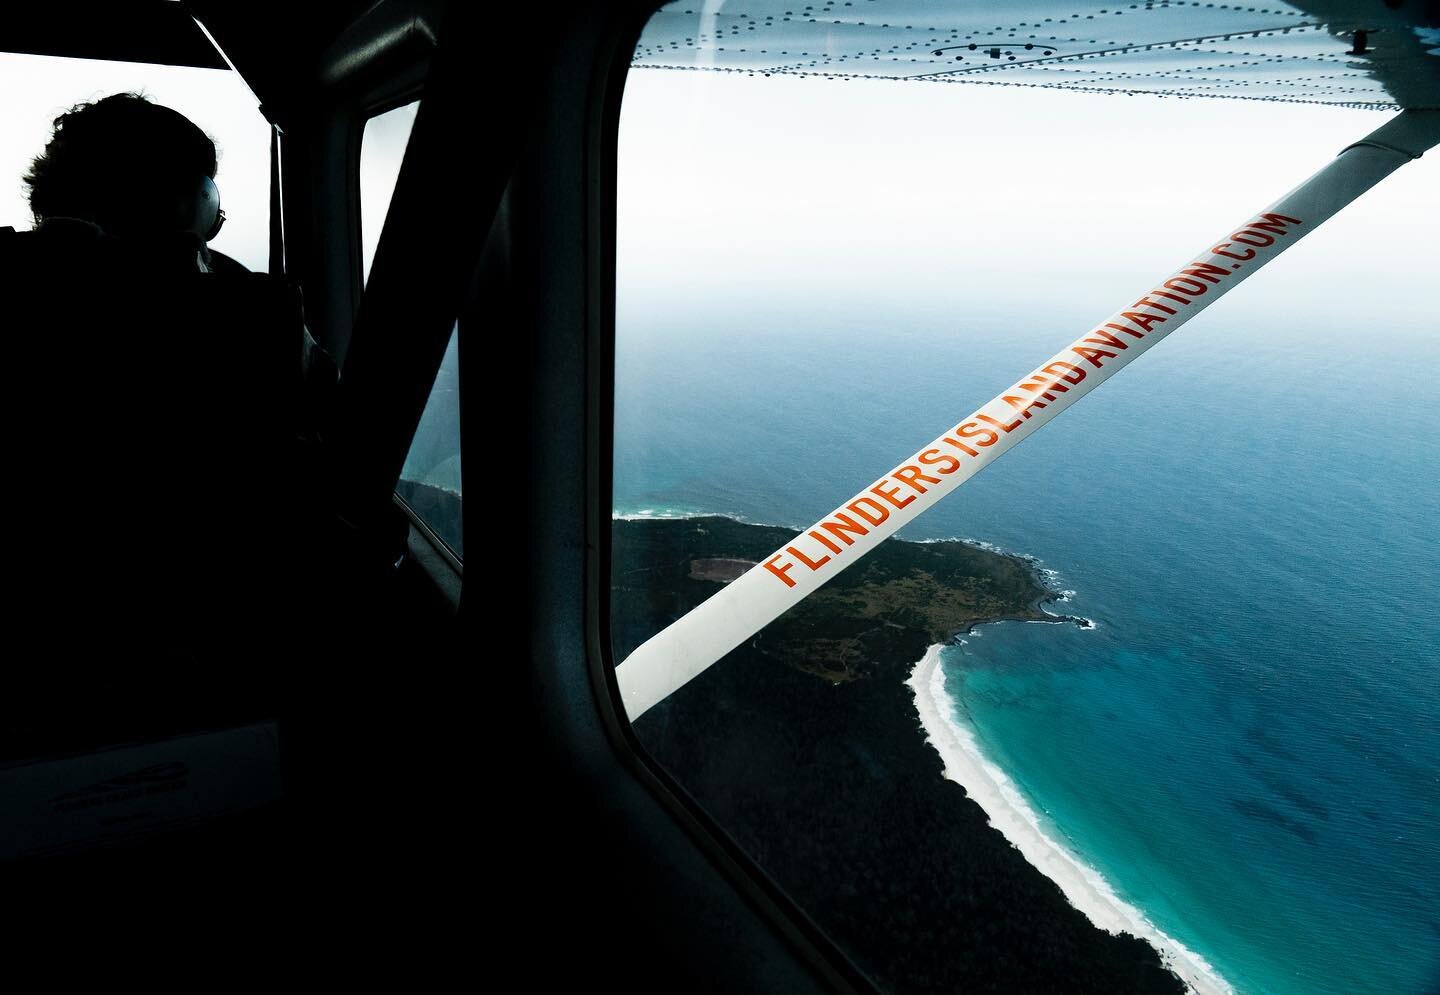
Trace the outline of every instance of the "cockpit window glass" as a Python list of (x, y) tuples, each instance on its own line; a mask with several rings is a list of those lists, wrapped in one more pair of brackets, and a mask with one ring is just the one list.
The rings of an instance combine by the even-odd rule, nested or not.
[(0, 154), (0, 225), (24, 230), (33, 226), (26, 190), (21, 178), (51, 138), (54, 119), (75, 105), (126, 92), (138, 93), (187, 117), (211, 137), (217, 147), (218, 167), (216, 179), (226, 217), (223, 229), (208, 245), (255, 271), (264, 272), (268, 266), (270, 129), (249, 89), (234, 72), (224, 70), (0, 53)]
[[(395, 490), (411, 509), (457, 556), (463, 558), (458, 353), (458, 326), (453, 332)], [(370, 118), (366, 123), (361, 144), (360, 181), (363, 274), (367, 277), (381, 234), (419, 104), (413, 102)]]
[[(738, 1), (666, 6), (644, 31), (626, 80), (618, 149), (610, 639), (620, 692), (641, 747), (865, 973), (887, 991), (1429, 991), (1440, 972), (1434, 936), (1440, 830), (1433, 818), (1440, 721), (1436, 683), (1440, 405), (1395, 402), (1395, 385), (1440, 362), (1433, 284), (1440, 219), (1440, 155), (1410, 161), (1331, 219), (1259, 215), (1394, 115), (1360, 92), (1381, 89), (1332, 30), (1313, 30), (1298, 8), (1144, 4), (1104, 9), (897, 2), (780, 6)], [(949, 476), (1049, 405), (1063, 409), (1022, 445), (971, 477)], [(1072, 409), (1064, 395), (1140, 345), (1142, 336), (1164, 337)], [(1351, 74), (1286, 83), (1282, 46)], [(833, 578), (777, 617), (749, 608), (812, 577)], [(864, 537), (913, 501), (928, 509), (860, 558)], [(682, 676), (666, 689), (633, 680), (635, 660)], [(1012, 415), (987, 422), (971, 414), (1009, 392)], [(1294, 246), (1256, 273), (1250, 260), (1281, 238)], [(1025, 378), (1086, 335), (1072, 362)], [(1180, 270), (1222, 245), (1224, 268)], [(1208, 307), (1171, 333), (1181, 311), (1205, 294)], [(658, 657), (641, 648), (662, 631), (678, 632)], [(965, 481), (931, 507), (925, 491)]]
[(397, 485), (397, 492), (412, 510), (463, 560), (459, 371), (458, 362), (459, 341), (458, 326), (452, 335)]
[(362, 137), (360, 167), (362, 274), (367, 280), (373, 257), (381, 235), (385, 218), (398, 178), (405, 151), (420, 102), (415, 101), (367, 119)]

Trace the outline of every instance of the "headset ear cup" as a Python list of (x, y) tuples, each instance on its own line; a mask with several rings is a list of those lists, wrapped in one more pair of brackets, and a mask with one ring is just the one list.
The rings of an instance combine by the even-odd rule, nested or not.
[(217, 187), (212, 178), (206, 176), (201, 179), (196, 190), (189, 229), (204, 241), (208, 242), (216, 236), (222, 227), (225, 217), (220, 205), (220, 195)]

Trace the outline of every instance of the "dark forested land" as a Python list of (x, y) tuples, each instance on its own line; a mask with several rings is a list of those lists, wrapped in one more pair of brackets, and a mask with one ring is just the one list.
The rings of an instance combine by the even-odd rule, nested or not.
[[(928, 647), (986, 620), (1051, 618), (1038, 605), (1050, 596), (1025, 561), (958, 542), (914, 543), (891, 539), (634, 723), (643, 744), (695, 799), (876, 983), (893, 992), (1180, 992), (1184, 987), (1143, 939), (1099, 931), (995, 829), (959, 785), (944, 779), (941, 758), (925, 740), (911, 690), (903, 684)], [(757, 561), (792, 539), (792, 530), (707, 518), (614, 522), (612, 636), (616, 660), (720, 588), (740, 560)]]

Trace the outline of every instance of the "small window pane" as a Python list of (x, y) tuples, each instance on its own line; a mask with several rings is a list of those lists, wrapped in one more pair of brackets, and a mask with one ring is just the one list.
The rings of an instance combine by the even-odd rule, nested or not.
[[(459, 556), (463, 556), (460, 454), (458, 331), (453, 332), (399, 479), (395, 493)], [(367, 280), (419, 105), (416, 101), (367, 120), (361, 144), (360, 176), (362, 249), (362, 274)]]
[(417, 101), (375, 116), (367, 120), (362, 140), (360, 166), (362, 257), (362, 275), (367, 279), (395, 186), (418, 108)]
[(406, 502), (457, 555), (463, 557), (459, 396), (458, 333), (454, 330), (397, 485), (397, 492)]

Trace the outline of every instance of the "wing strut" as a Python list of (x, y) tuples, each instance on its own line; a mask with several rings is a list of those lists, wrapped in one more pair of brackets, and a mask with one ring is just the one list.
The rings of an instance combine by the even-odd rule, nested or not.
[(636, 649), (615, 671), (626, 713), (633, 721), (824, 584), (1177, 328), (1405, 163), (1440, 143), (1440, 110), (1407, 110), (1340, 154), (1306, 182), (1236, 228), (1032, 372), (816, 524)]

